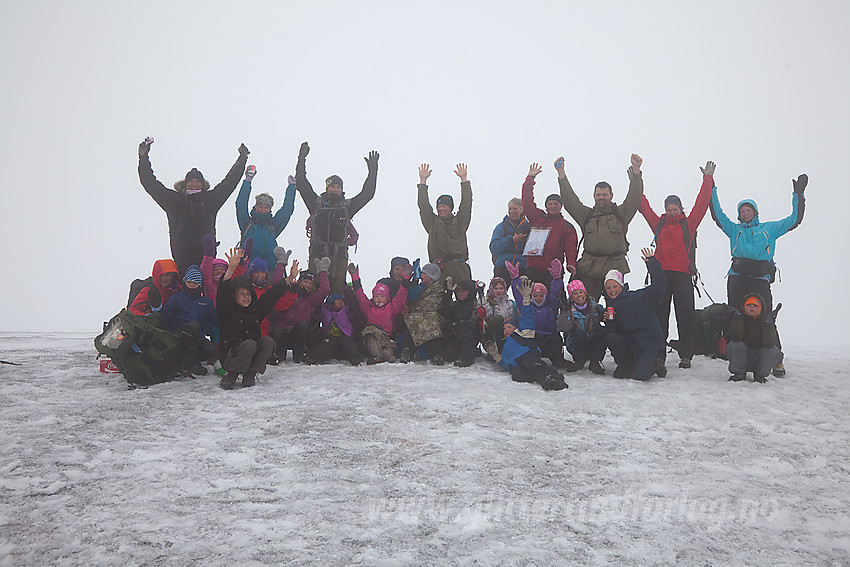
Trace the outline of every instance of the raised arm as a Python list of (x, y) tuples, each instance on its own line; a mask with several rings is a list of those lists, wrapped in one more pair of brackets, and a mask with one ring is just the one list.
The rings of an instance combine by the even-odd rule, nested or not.
[(306, 177), (306, 157), (309, 153), (310, 149), (308, 144), (305, 140), (300, 146), (296, 168), (296, 174), (295, 178), (296, 184), (296, 188), (309, 212), (312, 216), (318, 207), (318, 196), (313, 189)]
[(286, 189), (283, 203), (281, 207), (274, 216), (275, 235), (278, 236), (284, 229), (287, 225), (294, 211), (295, 204), (296, 182), (295, 177), (291, 176), (288, 178), (289, 183)]
[(720, 229), (729, 237), (734, 237), (736, 224), (724, 213), (720, 204), (716, 184), (711, 189), (710, 209), (713, 219)]
[(642, 177), (641, 167), (643, 159), (637, 154), (631, 154), (631, 165), (628, 170), (629, 182), (629, 188), (625, 199), (619, 208), (624, 223), (627, 224), (631, 221), (637, 212), (644, 194), (644, 186)]
[(544, 212), (536, 206), (533, 193), (536, 176), (541, 170), (536, 163), (530, 166), (528, 174), (522, 186), (521, 193), (521, 199), (524, 213), (527, 219), (532, 223), (543, 216)]
[(582, 231), (584, 230), (584, 224), (592, 209), (582, 204), (572, 187), (565, 173), (565, 158), (562, 156), (555, 160), (554, 165), (558, 175), (559, 190), (564, 207), (567, 212), (580, 226)]
[(374, 197), (376, 190), (376, 186), (378, 165), (379, 153), (373, 150), (369, 152), (368, 156), (364, 158), (367, 164), (368, 173), (360, 193), (351, 199), (349, 203), (349, 213), (351, 218), (361, 209)]
[(144, 189), (154, 200), (159, 206), (165, 210), (168, 205), (177, 199), (177, 195), (176, 191), (169, 189), (157, 180), (153, 172), (149, 157), (149, 153), (154, 140), (152, 137), (147, 137), (139, 146), (138, 153), (139, 157), (138, 172), (140, 181)]
[(239, 155), (237, 159), (223, 180), (212, 189), (209, 193), (209, 202), (216, 210), (220, 209), (236, 188), (240, 179), (245, 171), (249, 151), (243, 142), (238, 149)]
[(805, 199), (804, 192), (808, 182), (808, 176), (802, 173), (797, 180), (793, 180), (794, 192), (792, 195), (792, 211), (790, 215), (784, 219), (778, 221), (783, 234), (796, 228), (802, 222), (805, 209)]
[(700, 168), (703, 174), (703, 180), (694, 205), (690, 213), (687, 217), (688, 226), (692, 235), (696, 230), (706, 213), (711, 199), (711, 191), (714, 184), (713, 176), (716, 169), (716, 164), (709, 160), (704, 168)]
[(466, 164), (458, 163), (455, 173), (461, 179), (461, 201), (456, 215), (461, 229), (465, 232), (468, 228), (471, 222), (473, 194), (472, 193), (471, 184), (468, 180), (467, 175), (468, 170)]
[(427, 180), (431, 173), (428, 163), (419, 165), (419, 178), (417, 203), (419, 210), (421, 222), (427, 233), (430, 233), (436, 219), (436, 215), (429, 201)]
[(252, 188), (252, 182), (253, 176), (249, 177), (251, 171), (251, 167), (249, 167), (236, 199), (235, 203), (237, 222), (240, 233), (244, 238), (244, 232), (250, 220), (249, 203), (249, 199)]

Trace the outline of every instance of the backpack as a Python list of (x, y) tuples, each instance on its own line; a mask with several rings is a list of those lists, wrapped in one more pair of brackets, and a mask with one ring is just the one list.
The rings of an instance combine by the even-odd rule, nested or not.
[(193, 339), (191, 335), (185, 332), (174, 333), (158, 328), (155, 323), (159, 317), (136, 315), (123, 308), (117, 315), (103, 325), (103, 332), (94, 339), (94, 345), (99, 354), (108, 356), (118, 368), (131, 387), (144, 386), (170, 381), (191, 360)]
[[(693, 330), (693, 354), (700, 354), (716, 358), (726, 359), (726, 348), (727, 340), (725, 336), (732, 317), (736, 310), (725, 304), (715, 303), (707, 307), (694, 311), (692, 320)], [(678, 350), (678, 340), (672, 340), (669, 344), (672, 348)]]
[[(612, 213), (618, 221), (621, 227), (626, 247), (626, 253), (628, 252), (630, 245), (627, 238), (627, 233), (628, 225), (624, 221), (620, 213), (616, 203), (611, 203), (612, 209)], [(609, 213), (604, 213), (600, 215), (597, 215), (594, 208), (591, 208), (582, 226), (582, 235), (577, 247), (581, 247), (590, 221), (594, 216), (603, 216)]]
[(145, 279), (136, 279), (131, 282), (127, 305), (126, 308), (129, 309), (137, 296), (145, 287), (150, 287), (148, 298), (152, 308), (159, 308), (162, 304), (160, 292), (153, 283), (153, 278), (151, 277)]

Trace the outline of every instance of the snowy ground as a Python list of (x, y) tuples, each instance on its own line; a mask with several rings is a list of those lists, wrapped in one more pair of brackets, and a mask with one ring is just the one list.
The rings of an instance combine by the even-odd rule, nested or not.
[(483, 361), (467, 369), (416, 364), (353, 368), (341, 365), (302, 367), (289, 362), (270, 368), (257, 388), (225, 393), (212, 376), (129, 391), (121, 376), (99, 374), (90, 338), (65, 335), (35, 337), (0, 334), (0, 358), (24, 364), (19, 367), (0, 365), (0, 565), (388, 565), (850, 565), (850, 399), (846, 351), (790, 350), (786, 360), (789, 376), (764, 385), (728, 382), (725, 362), (697, 357), (692, 370), (671, 369), (667, 378), (640, 383), (582, 373), (568, 376), (569, 390), (548, 393), (534, 385), (512, 383), (506, 373)]

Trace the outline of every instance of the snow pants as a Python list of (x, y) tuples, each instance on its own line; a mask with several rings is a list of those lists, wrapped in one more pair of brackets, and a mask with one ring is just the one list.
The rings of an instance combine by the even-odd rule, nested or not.
[(559, 363), (564, 361), (563, 348), (563, 340), (560, 333), (543, 333), (535, 332), (535, 343), (539, 348), (541, 352), (541, 357), (549, 358), (552, 363)]
[[(681, 359), (691, 359), (693, 355), (693, 316), (695, 308), (692, 276), (688, 273), (670, 270), (665, 270), (664, 273), (667, 285), (665, 289), (664, 295), (656, 305), (656, 311), (666, 343), (669, 333), (670, 306), (671, 300), (675, 309), (675, 314), (678, 333), (679, 355)], [(666, 360), (666, 348), (662, 347), (658, 358)]]
[(530, 351), (516, 359), (516, 365), (510, 372), (512, 380), (519, 382), (534, 382), (538, 383), (545, 389), (562, 389), (564, 386), (557, 387), (559, 383), (563, 384), (563, 375), (554, 368), (548, 365), (538, 356), (532, 351)]
[(445, 342), (443, 350), (443, 357), (445, 361), (450, 362), (457, 360), (466, 360), (473, 359), (481, 353), (478, 347), (479, 337), (477, 327), (477, 322), (474, 320), (465, 320), (456, 323), (454, 331), (445, 338)]
[(241, 341), (231, 351), (226, 354), (222, 363), (223, 368), (230, 374), (249, 374), (264, 373), (265, 371), (268, 359), (272, 356), (275, 348), (275, 341), (270, 337), (261, 337), (259, 341), (248, 339)]
[[(752, 293), (756, 293), (764, 299), (765, 303), (763, 307), (765, 313), (770, 313), (773, 309), (773, 301), (770, 282), (766, 280), (747, 276), (729, 275), (727, 278), (727, 304), (736, 309), (741, 310), (744, 297)], [(780, 342), (777, 327), (777, 346), (781, 351), (781, 340)]]
[(217, 356), (216, 349), (214, 345), (203, 335), (200, 322), (195, 321), (191, 321), (182, 324), (174, 331), (179, 332), (186, 332), (192, 335), (193, 339), (193, 347), (196, 353), (196, 358), (199, 362), (203, 361), (214, 360)]
[(648, 380), (655, 374), (655, 363), (659, 350), (662, 346), (661, 342), (648, 348), (639, 348), (635, 341), (625, 335), (609, 331), (605, 336), (605, 344), (609, 348), (616, 363), (626, 377), (641, 380)]
[(286, 350), (292, 350), (294, 358), (299, 358), (304, 355), (309, 340), (310, 326), (307, 322), (302, 321), (295, 324), (293, 328), (289, 330), (277, 329), (273, 330), (270, 334), (276, 345), (274, 353), (279, 359), (286, 359)]
[(353, 365), (358, 365), (361, 361), (360, 352), (355, 342), (351, 337), (344, 335), (338, 336), (328, 336), (326, 339), (319, 341), (312, 346), (309, 352), (310, 359), (314, 362), (324, 362), (334, 359), (346, 360)]
[(777, 346), (758, 348), (751, 347), (742, 341), (730, 341), (725, 348), (729, 364), (728, 369), (731, 374), (745, 374), (750, 371), (756, 376), (767, 377), (775, 365), (783, 361), (784, 356)]
[(588, 360), (600, 362), (604, 357), (606, 349), (604, 329), (600, 328), (589, 337), (582, 329), (574, 328), (569, 333), (565, 334), (565, 341), (568, 352), (572, 355), (574, 362), (583, 364)]

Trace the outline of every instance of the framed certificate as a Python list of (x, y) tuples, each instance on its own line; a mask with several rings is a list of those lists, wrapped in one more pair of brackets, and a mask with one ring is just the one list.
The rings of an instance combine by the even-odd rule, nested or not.
[(544, 227), (540, 228), (531, 228), (523, 253), (526, 256), (542, 256), (544, 247), (550, 233), (550, 227)]

